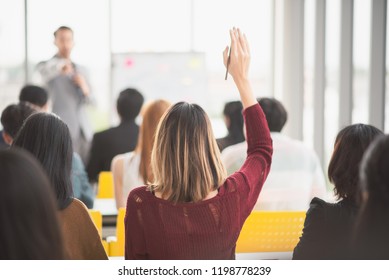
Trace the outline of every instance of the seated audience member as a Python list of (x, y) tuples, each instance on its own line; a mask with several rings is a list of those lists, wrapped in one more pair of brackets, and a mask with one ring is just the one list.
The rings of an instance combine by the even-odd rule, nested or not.
[(118, 155), (113, 160), (111, 169), (113, 173), (115, 192), (116, 205), (118, 209), (126, 206), (126, 202), (129, 192), (133, 189), (140, 186), (145, 185), (153, 181), (153, 177), (150, 166), (151, 153), (154, 141), (154, 135), (160, 119), (169, 107), (171, 105), (168, 101), (162, 100), (157, 100), (148, 105), (145, 109), (142, 118), (142, 123), (140, 129), (139, 137), (135, 151)]
[(43, 88), (38, 86), (32, 85), (25, 85), (21, 90), (19, 96), (19, 101), (22, 102), (27, 102), (34, 107), (37, 111), (44, 112), (48, 112), (48, 95), (47, 91)]
[(359, 209), (359, 205), (357, 199), (358, 195), (359, 177), (359, 167), (364, 153), (369, 145), (377, 136), (382, 135), (381, 131), (373, 126), (361, 124), (355, 124), (346, 127), (339, 132), (336, 138), (333, 152), (328, 169), (328, 176), (330, 180), (334, 185), (334, 192), (339, 200), (337, 203), (328, 203), (318, 198), (313, 199), (307, 212), (302, 236), (293, 253), (293, 259), (351, 259), (349, 246), (355, 223), (355, 219)]
[(18, 104), (13, 104), (6, 107), (3, 111), (1, 117), (1, 123), (3, 127), (2, 136), (6, 145), (5, 148), (9, 147), (12, 143), (18, 132), (22, 126), (25, 120), (32, 114), (36, 112), (27, 102), (22, 102)]
[[(72, 160), (72, 168), (71, 175), (74, 197), (82, 201), (89, 208), (93, 208), (94, 198), (94, 194), (93, 189), (89, 182), (85, 169), (84, 165), (81, 158), (78, 154), (74, 152)], [(48, 112), (48, 95), (47, 91), (43, 88), (38, 86), (31, 85), (27, 85), (22, 88), (19, 97), (20, 102), (26, 102), (35, 108), (39, 112)]]
[[(255, 210), (282, 211), (305, 211), (309, 208), (309, 204), (313, 197), (325, 198), (326, 194), (326, 185), (324, 175), (318, 158), (315, 152), (309, 148), (302, 142), (291, 138), (281, 133), (282, 130), (287, 120), (287, 113), (282, 103), (273, 98), (262, 98), (257, 100), (265, 114), (273, 142), (273, 150), (272, 167), (259, 198), (254, 208)], [(243, 142), (224, 149), (221, 156), (228, 173), (231, 174), (238, 170), (243, 163), (245, 159), (244, 155), (247, 149), (247, 142)]]
[(389, 231), (389, 174), (388, 170), (389, 164), (389, 135), (385, 135), (375, 140), (370, 146), (366, 152), (362, 161), (360, 171), (360, 175), (362, 199), (361, 209), (356, 223), (355, 236), (353, 247), (354, 252), (353, 257), (359, 259), (382, 259), (389, 260), (389, 245), (388, 241)]
[(73, 151), (70, 133), (67, 125), (56, 116), (52, 114), (42, 113), (36, 113), (28, 118), (13, 142), (12, 147), (19, 147), (28, 151), (36, 157), (40, 162), (48, 175), (57, 200), (58, 214), (63, 236), (66, 259), (107, 259), (107, 256), (102, 245), (100, 236), (84, 204), (73, 196), (73, 192), (71, 182), (71, 168)]
[(242, 112), (243, 108), (240, 101), (233, 101), (225, 104), (224, 111), (223, 110), (224, 119), (228, 132), (227, 136), (223, 137), (216, 140), (219, 147), (220, 151), (222, 151), (227, 147), (245, 141), (243, 130), (243, 117)]
[[(232, 52), (228, 69), (238, 89), (243, 104), (248, 140), (247, 158), (240, 171), (226, 178), (226, 173), (220, 158), (220, 152), (213, 134), (208, 116), (199, 105), (180, 102), (169, 108), (162, 118), (158, 126), (152, 151), (151, 164), (154, 180), (148, 185), (134, 189), (129, 194), (126, 207), (125, 228), (125, 259), (234, 259), (236, 243), (243, 224), (251, 212), (257, 199), (270, 168), (272, 152), (272, 143), (264, 114), (254, 97), (248, 77), (250, 57), (248, 43), (244, 35), (234, 28), (230, 31)], [(223, 53), (225, 66), (228, 58), (228, 46)]]
[(82, 201), (87, 207), (87, 208), (92, 209), (94, 204), (95, 195), (92, 187), (89, 181), (83, 162), (81, 158), (77, 153), (73, 152), (72, 161), (71, 174), (71, 178), (73, 190), (74, 197)]
[(134, 122), (140, 111), (144, 101), (142, 94), (135, 89), (129, 88), (120, 92), (117, 102), (117, 111), (121, 121), (120, 125), (95, 134), (93, 137), (87, 168), (88, 177), (91, 182), (97, 182), (99, 173), (102, 171), (109, 171), (113, 157), (120, 154), (133, 151), (136, 145), (139, 131), (139, 126)]
[(0, 231), (0, 259), (5, 260), (28, 260), (63, 259), (64, 250), (59, 222), (56, 213), (56, 208), (55, 201), (49, 181), (45, 172), (38, 161), (28, 153), (22, 150), (16, 149), (10, 149), (12, 150), (0, 151), (0, 203), (1, 207), (0, 212), (0, 223), (2, 227)]

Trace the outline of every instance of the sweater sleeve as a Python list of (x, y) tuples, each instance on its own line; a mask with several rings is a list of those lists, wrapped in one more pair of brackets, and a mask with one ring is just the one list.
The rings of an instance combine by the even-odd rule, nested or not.
[(141, 206), (143, 202), (142, 198), (137, 195), (135, 190), (130, 193), (128, 197), (126, 209), (125, 224), (125, 259), (129, 260), (142, 259), (147, 259), (147, 255), (145, 241), (145, 237), (143, 231), (143, 220)]
[(232, 180), (236, 188), (239, 193), (241, 209), (241, 222), (242, 226), (247, 217), (251, 212), (258, 198), (260, 192), (270, 170), (273, 149), (272, 146), (272, 141), (265, 116), (259, 104), (256, 104), (245, 109), (243, 113), (246, 128), (247, 156), (245, 161), (239, 171), (228, 177), (227, 181)]

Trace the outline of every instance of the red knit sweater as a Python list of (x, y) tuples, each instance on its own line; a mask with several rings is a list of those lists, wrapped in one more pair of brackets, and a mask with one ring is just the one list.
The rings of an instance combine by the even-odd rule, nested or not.
[(253, 208), (270, 169), (272, 153), (272, 142), (265, 117), (260, 106), (256, 104), (246, 109), (243, 113), (246, 125), (248, 149), (246, 161), (239, 171), (228, 177), (218, 190), (218, 194), (210, 199), (195, 203), (175, 203), (155, 197), (146, 187), (137, 188), (130, 193), (128, 198), (125, 221), (125, 259), (235, 259), (235, 246), (243, 224)]

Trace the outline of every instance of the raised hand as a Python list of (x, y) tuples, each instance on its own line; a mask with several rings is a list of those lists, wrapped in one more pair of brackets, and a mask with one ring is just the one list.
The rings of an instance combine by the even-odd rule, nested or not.
[(239, 29), (233, 28), (230, 32), (231, 44), (231, 48), (229, 62), (228, 61), (228, 54), (229, 50), (228, 46), (223, 52), (224, 64), (227, 68), (227, 63), (229, 63), (228, 67), (228, 71), (232, 76), (237, 87), (239, 91), (243, 107), (246, 108), (250, 106), (255, 105), (257, 102), (252, 92), (251, 86), (248, 77), (249, 68), (250, 60), (250, 51), (248, 42), (246, 37)]
[[(237, 83), (236, 79), (241, 80), (248, 79), (248, 75), (250, 60), (250, 51), (248, 42), (246, 36), (238, 29), (234, 28), (230, 31), (231, 45), (230, 60), (229, 62), (228, 71)], [(224, 60), (224, 64), (227, 68), (228, 59), (229, 47), (227, 46), (223, 53)]]

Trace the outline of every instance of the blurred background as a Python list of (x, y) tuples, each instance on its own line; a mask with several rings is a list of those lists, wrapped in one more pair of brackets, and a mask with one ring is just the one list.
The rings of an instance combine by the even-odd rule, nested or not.
[(370, 123), (388, 132), (389, 126), (389, 103), (386, 93), (387, 65), (386, 59), (387, 3), (383, 0), (254, 0), (141, 0), (0, 0), (0, 111), (9, 104), (16, 101), (22, 85), (33, 82), (34, 69), (38, 62), (51, 58), (55, 53), (53, 32), (61, 25), (70, 26), (74, 31), (75, 46), (72, 55), (74, 61), (87, 68), (95, 103), (88, 110), (96, 132), (118, 123), (115, 107), (116, 98), (120, 90), (127, 86), (137, 87), (148, 100), (158, 97), (169, 98), (173, 101), (184, 100), (200, 104), (210, 115), (216, 137), (223, 137), (226, 133), (222, 113), (225, 102), (239, 99), (231, 77), (224, 81), (225, 69), (222, 62), (222, 52), (229, 43), (228, 30), (234, 26), (239, 27), (246, 33), (252, 48), (251, 79), (256, 96), (274, 96), (283, 102), (288, 110), (289, 118), (285, 132), (295, 138), (300, 139), (317, 151), (325, 171), (332, 151), (334, 138), (341, 127), (353, 123)]

